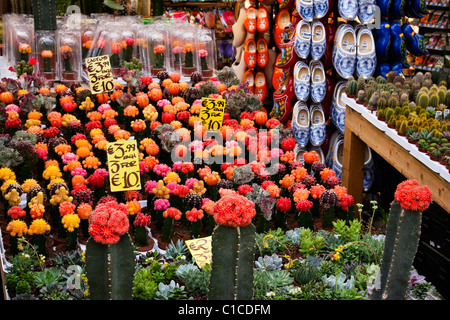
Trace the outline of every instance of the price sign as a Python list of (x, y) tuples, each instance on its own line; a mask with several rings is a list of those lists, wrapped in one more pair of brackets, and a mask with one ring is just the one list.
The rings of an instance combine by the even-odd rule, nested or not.
[(219, 130), (222, 125), (225, 108), (225, 99), (203, 98), (202, 101), (202, 105), (200, 115), (200, 119), (205, 126), (206, 126), (208, 130)]
[(197, 265), (201, 268), (207, 264), (210, 264), (212, 261), (212, 253), (211, 248), (212, 236), (202, 238), (194, 239), (185, 241), (188, 248), (191, 254), (195, 259)]
[(112, 71), (110, 63), (109, 55), (97, 56), (99, 57), (86, 58), (86, 66), (90, 84), (91, 92), (94, 94), (113, 91), (114, 87)]
[(139, 166), (139, 154), (136, 140), (131, 140), (127, 141), (119, 141), (107, 144), (107, 148), (108, 166), (111, 191), (116, 192), (116, 191), (139, 190), (141, 189), (140, 173)]

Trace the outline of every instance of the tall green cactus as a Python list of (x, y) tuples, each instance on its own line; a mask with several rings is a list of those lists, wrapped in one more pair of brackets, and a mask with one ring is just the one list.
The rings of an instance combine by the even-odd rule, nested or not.
[(410, 277), (410, 272), (417, 249), (419, 243), (422, 218), (422, 212), (418, 211), (405, 210), (394, 200), (390, 210), (386, 233), (383, 256), (380, 268), (380, 287), (375, 289), (372, 294), (371, 300), (379, 300), (383, 299), (390, 300), (404, 300)]
[(136, 262), (132, 241), (128, 233), (125, 233), (116, 244), (106, 245), (96, 242), (91, 236), (86, 245), (86, 273), (88, 280), (90, 300), (131, 300)]
[(253, 298), (253, 272), (255, 233), (256, 228), (252, 223), (244, 227), (229, 227), (221, 225), (217, 225), (214, 230), (212, 236), (212, 267), (209, 288), (208, 299), (213, 300), (249, 300)]

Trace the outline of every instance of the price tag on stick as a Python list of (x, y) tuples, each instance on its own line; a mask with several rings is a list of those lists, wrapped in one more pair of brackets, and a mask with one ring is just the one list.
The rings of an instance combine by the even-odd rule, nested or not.
[(222, 125), (226, 102), (224, 99), (204, 98), (202, 100), (202, 105), (200, 115), (200, 120), (205, 127), (209, 130), (219, 130)]
[(113, 76), (109, 56), (104, 54), (103, 56), (99, 56), (90, 58), (86, 58), (86, 66), (90, 84), (92, 94), (96, 94), (105, 92), (109, 92), (113, 91), (114, 87)]
[(200, 268), (204, 267), (206, 264), (210, 264), (212, 261), (212, 250), (211, 252), (212, 245), (211, 243), (212, 239), (212, 235), (207, 237), (189, 240), (185, 240), (187, 246), (191, 254), (195, 259), (195, 261)]
[(107, 152), (109, 176), (111, 192), (133, 190), (140, 190), (141, 186), (139, 164), (139, 154), (136, 140), (129, 140), (127, 141), (119, 141), (107, 144)]

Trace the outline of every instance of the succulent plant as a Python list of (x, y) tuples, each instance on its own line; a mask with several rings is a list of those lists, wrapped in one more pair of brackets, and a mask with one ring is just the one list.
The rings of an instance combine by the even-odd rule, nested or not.
[(267, 271), (281, 270), (283, 263), (282, 258), (280, 258), (277, 254), (273, 254), (270, 256), (258, 257), (257, 261), (255, 261), (255, 265), (257, 269), (259, 269)]

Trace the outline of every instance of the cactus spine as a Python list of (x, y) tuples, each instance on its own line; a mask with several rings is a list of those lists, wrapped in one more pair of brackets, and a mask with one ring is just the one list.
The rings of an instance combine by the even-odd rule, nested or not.
[(122, 235), (118, 242), (111, 245), (106, 245), (96, 242), (91, 236), (86, 245), (86, 273), (88, 280), (90, 300), (131, 300), (136, 262), (132, 241), (128, 233)]
[(434, 107), (434, 108), (438, 107), (439, 103), (439, 98), (437, 94), (435, 93), (434, 93), (430, 95), (429, 102), (429, 106)]
[(212, 236), (212, 262), (208, 296), (209, 300), (249, 300), (253, 298), (253, 270), (254, 254), (255, 236), (256, 228), (252, 223), (244, 227), (230, 227), (221, 225), (217, 225), (214, 230)]
[(417, 249), (419, 241), (422, 218), (422, 212), (416, 211), (405, 210), (394, 200), (390, 210), (386, 232), (383, 256), (380, 268), (380, 287), (374, 290), (372, 296), (372, 300), (379, 300), (383, 299), (392, 300), (404, 300), (410, 276), (410, 271)]

